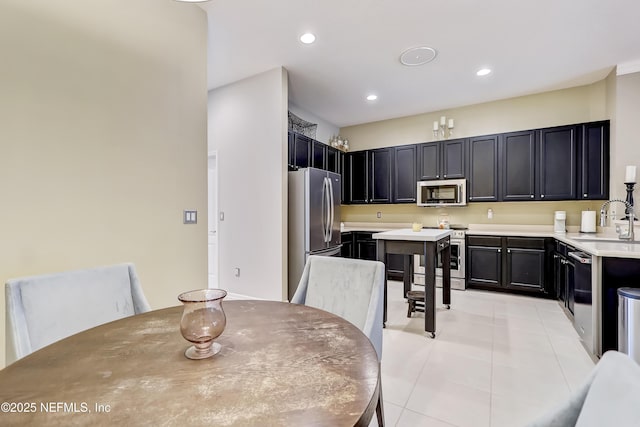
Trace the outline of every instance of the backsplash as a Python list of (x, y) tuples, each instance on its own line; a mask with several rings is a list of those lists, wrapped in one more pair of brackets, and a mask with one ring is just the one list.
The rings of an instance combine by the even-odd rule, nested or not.
[[(450, 224), (509, 224), (532, 225), (552, 225), (555, 211), (561, 210), (567, 213), (566, 227), (580, 226), (581, 220), (581, 212), (588, 210), (599, 210), (604, 201), (566, 201), (548, 202), (537, 201), (535, 202), (497, 202), (473, 203), (463, 207), (437, 208), (423, 208), (412, 204), (346, 205), (341, 205), (341, 218), (342, 222), (401, 223), (408, 223), (419, 222), (426, 226), (437, 226), (439, 216), (444, 213), (448, 214)], [(488, 213), (491, 208), (493, 219), (488, 219)], [(618, 218), (625, 215), (623, 211), (618, 214)], [(599, 221), (599, 212), (596, 217)]]

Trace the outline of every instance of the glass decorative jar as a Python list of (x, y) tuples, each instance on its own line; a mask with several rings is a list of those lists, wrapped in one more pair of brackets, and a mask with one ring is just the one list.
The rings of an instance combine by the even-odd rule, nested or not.
[(224, 332), (226, 324), (226, 317), (222, 305), (223, 298), (227, 295), (227, 291), (220, 289), (203, 289), (186, 292), (179, 295), (178, 299), (184, 304), (184, 308), (180, 324), (180, 330), (183, 337), (188, 341), (194, 344), (185, 351), (185, 356), (190, 359), (204, 359), (214, 355), (220, 351), (221, 345), (213, 341)]

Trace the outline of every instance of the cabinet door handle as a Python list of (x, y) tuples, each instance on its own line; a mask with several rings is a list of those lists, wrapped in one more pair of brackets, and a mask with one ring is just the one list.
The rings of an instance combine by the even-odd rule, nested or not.
[(509, 249), (506, 251), (509, 253), (511, 253), (511, 250)]
[(585, 193), (584, 195), (583, 193), (583, 197), (586, 198), (589, 196)]
[(501, 253), (501, 249), (497, 249), (497, 252), (500, 253)]
[(544, 198), (546, 196), (543, 194), (542, 193), (541, 198)]
[(530, 194), (530, 198), (533, 199), (534, 197), (533, 193), (531, 196)]
[(448, 176), (446, 174), (442, 176), (445, 178)]

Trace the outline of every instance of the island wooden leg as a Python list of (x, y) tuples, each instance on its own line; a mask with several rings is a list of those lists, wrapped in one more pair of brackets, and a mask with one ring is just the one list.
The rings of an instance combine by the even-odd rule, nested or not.
[(386, 269), (387, 271), (386, 255), (385, 250), (386, 252), (385, 240), (378, 238), (376, 247), (377, 251), (377, 260), (385, 264), (384, 280), (384, 284), (383, 299), (384, 300), (383, 307), (384, 307), (383, 312), (383, 328), (387, 327), (386, 326), (387, 316), (387, 274)]
[(412, 282), (411, 259), (411, 255), (403, 255), (404, 264), (403, 273), (404, 294), (404, 298), (407, 299), (407, 293), (411, 290)]
[(425, 266), (425, 299), (424, 303), (425, 309), (425, 332), (430, 333), (431, 338), (435, 338), (436, 324), (435, 277), (436, 263), (436, 242), (427, 242), (424, 244)]
[(443, 303), (447, 309), (450, 309), (451, 299), (451, 280), (450, 282), (451, 274), (450, 267), (451, 253), (451, 249), (450, 244), (442, 250), (441, 254), (442, 258), (443, 269)]

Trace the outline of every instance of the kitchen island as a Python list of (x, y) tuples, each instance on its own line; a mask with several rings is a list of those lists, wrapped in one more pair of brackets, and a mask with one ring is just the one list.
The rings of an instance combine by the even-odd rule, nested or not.
[[(429, 333), (431, 337), (435, 339), (436, 325), (435, 274), (436, 267), (435, 262), (437, 253), (442, 254), (443, 276), (443, 303), (449, 308), (451, 303), (450, 290), (450, 259), (451, 255), (450, 240), (451, 230), (437, 229), (422, 229), (416, 232), (410, 229), (399, 229), (373, 234), (372, 238), (377, 240), (377, 259), (387, 265), (387, 254), (400, 254), (405, 256), (405, 265), (409, 265), (411, 256), (422, 253), (425, 257), (425, 332)], [(410, 269), (405, 269), (403, 276), (405, 298), (407, 293), (411, 288), (411, 276)], [(383, 321), (386, 325), (387, 315), (387, 279), (385, 274), (384, 301), (384, 312)]]

